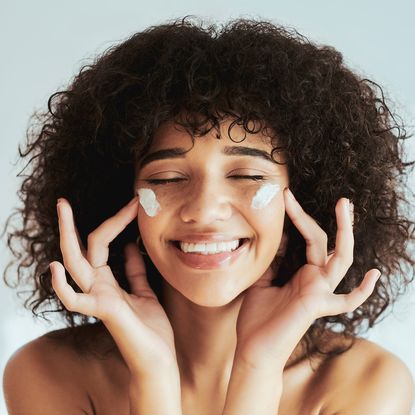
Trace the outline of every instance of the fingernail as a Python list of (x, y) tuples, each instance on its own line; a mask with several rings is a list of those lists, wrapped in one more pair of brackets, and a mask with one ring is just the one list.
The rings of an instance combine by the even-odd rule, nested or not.
[(295, 201), (296, 200), (293, 194), (289, 188), (287, 188), (287, 193), (290, 198)]
[(63, 199), (62, 198), (58, 198), (57, 200), (57, 204), (59, 204)]

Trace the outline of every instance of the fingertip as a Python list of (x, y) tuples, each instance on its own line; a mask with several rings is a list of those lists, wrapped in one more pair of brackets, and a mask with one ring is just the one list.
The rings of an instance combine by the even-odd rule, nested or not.
[(375, 287), (381, 276), (381, 271), (377, 269), (376, 270), (373, 277), (373, 287), (372, 291), (373, 291)]
[(57, 199), (57, 206), (61, 205), (65, 205), (65, 204), (69, 206), (70, 206), (70, 205), (69, 201), (65, 198), (63, 197), (61, 197)]
[(295, 213), (299, 206), (298, 202), (289, 188), (290, 187), (286, 187), (283, 192), (284, 194), (285, 210), (291, 218), (291, 214)]
[(284, 190), (284, 194), (286, 195), (289, 200), (296, 201), (296, 200), (292, 192), (289, 188), (290, 187), (286, 187)]
[(138, 196), (136, 195), (132, 198), (134, 199), (131, 199), (127, 206), (129, 206), (127, 207), (133, 206), (137, 203), (138, 199)]
[(369, 295), (373, 292), (381, 274), (381, 273), (377, 268), (376, 271), (371, 273), (372, 272), (368, 272), (365, 278), (366, 280), (366, 288), (369, 292)]

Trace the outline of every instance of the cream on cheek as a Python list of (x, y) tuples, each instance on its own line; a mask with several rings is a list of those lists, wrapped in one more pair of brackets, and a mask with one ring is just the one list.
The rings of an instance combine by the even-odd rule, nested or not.
[(273, 198), (277, 195), (281, 188), (279, 184), (263, 184), (258, 190), (255, 194), (252, 200), (251, 205), (252, 209), (262, 209), (269, 205)]
[(160, 204), (157, 199), (155, 192), (151, 189), (147, 188), (140, 188), (136, 190), (139, 197), (139, 201), (144, 210), (147, 215), (151, 217), (155, 217), (161, 208)]
[[(251, 208), (257, 210), (262, 209), (268, 206), (281, 189), (279, 184), (271, 184), (263, 184), (257, 191), (253, 197), (251, 203)], [(160, 204), (155, 193), (152, 189), (146, 188), (140, 188), (136, 190), (139, 197), (139, 201), (145, 212), (149, 217), (154, 217), (157, 215), (161, 208)]]

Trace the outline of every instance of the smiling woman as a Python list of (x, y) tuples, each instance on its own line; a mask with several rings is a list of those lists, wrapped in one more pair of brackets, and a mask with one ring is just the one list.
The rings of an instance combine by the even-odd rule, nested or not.
[(269, 138), (258, 134), (247, 134), (241, 127), (235, 126), (232, 130), (238, 130), (238, 143), (227, 133), (230, 122), (223, 121), (219, 140), (213, 132), (194, 140), (185, 130), (180, 131), (171, 121), (160, 127), (144, 163), (138, 163), (135, 186), (140, 196), (140, 203), (144, 208), (157, 203), (157, 214), (149, 214), (148, 209), (138, 210), (138, 225), (144, 245), (153, 263), (166, 281), (189, 300), (198, 305), (219, 307), (227, 304), (255, 282), (266, 270), (274, 258), (281, 239), (284, 220), (284, 206), (282, 189), (288, 186), (288, 174), (286, 166), (278, 163), (271, 158), (272, 145)]
[(23, 206), (14, 213), (23, 219), (21, 227), (8, 230), (8, 242), (18, 264), (17, 283), (32, 282), (33, 290), (25, 305), (38, 315), (59, 311), (66, 319), (68, 327), (47, 334), (21, 347), (9, 360), (4, 375), (4, 391), (10, 414), (147, 414), (300, 415), (409, 414), (413, 399), (413, 380), (404, 363), (385, 349), (358, 336), (362, 329), (373, 326), (412, 281), (415, 261), (409, 252), (414, 238), (413, 223), (405, 214), (405, 170), (414, 163), (405, 162), (401, 141), (409, 137), (385, 104), (380, 86), (351, 72), (343, 63), (341, 54), (331, 47), (315, 45), (301, 35), (268, 22), (240, 19), (221, 27), (207, 26), (184, 19), (138, 32), (82, 69), (68, 88), (52, 95), (40, 129), (29, 130), (27, 144), (20, 154), (30, 159), (20, 193)]

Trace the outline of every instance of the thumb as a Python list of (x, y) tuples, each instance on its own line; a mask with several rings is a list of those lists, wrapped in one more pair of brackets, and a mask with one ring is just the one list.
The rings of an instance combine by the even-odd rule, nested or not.
[(125, 246), (125, 270), (126, 276), (131, 288), (132, 293), (138, 296), (156, 296), (154, 292), (151, 288), (148, 282), (146, 272), (144, 261), (140, 252), (137, 245), (133, 243), (130, 243)]

